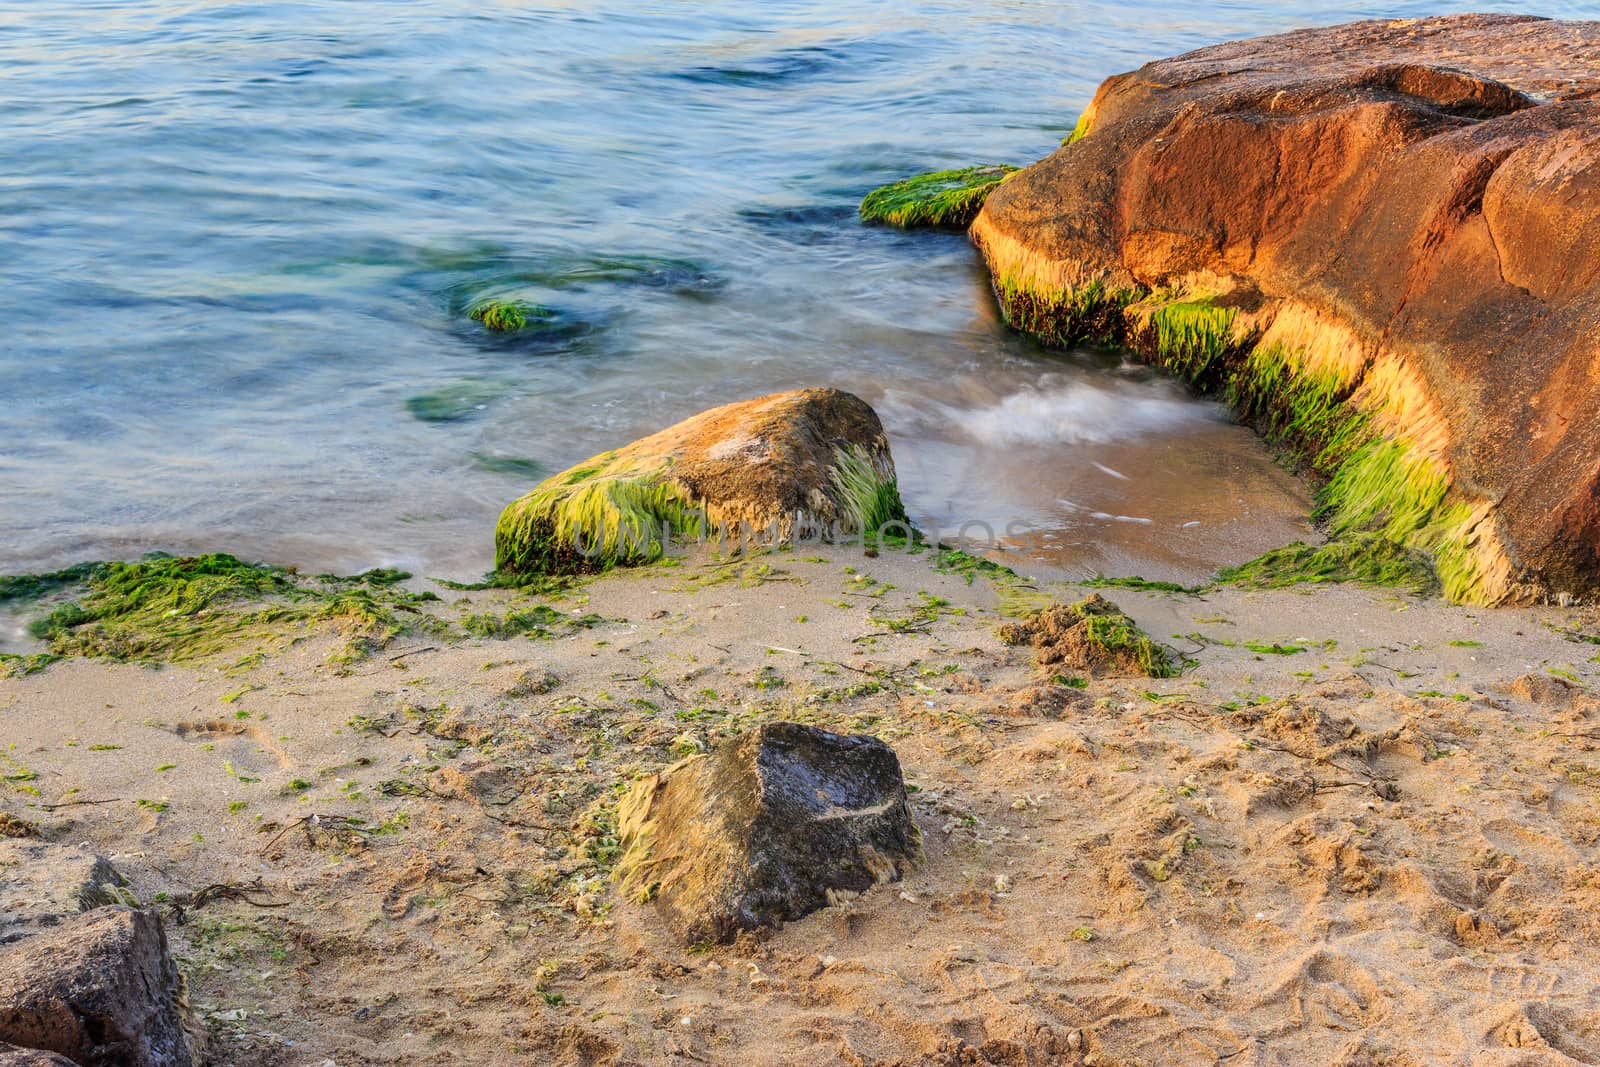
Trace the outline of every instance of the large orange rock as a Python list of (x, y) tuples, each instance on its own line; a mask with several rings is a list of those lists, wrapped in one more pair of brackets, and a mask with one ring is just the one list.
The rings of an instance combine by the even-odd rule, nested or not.
[(1204, 388), (1223, 391), (1254, 421), (1291, 445), (1328, 480), (1322, 503), (1335, 533), (1370, 529), (1435, 554), (1446, 592), (1463, 601), (1499, 602), (1595, 592), (1600, 576), (1600, 23), (1479, 15), (1350, 24), (1231, 43), (1155, 63), (1105, 81), (1070, 144), (997, 186), (972, 228), (1010, 321), (1059, 344), (1095, 339), (1126, 342)]

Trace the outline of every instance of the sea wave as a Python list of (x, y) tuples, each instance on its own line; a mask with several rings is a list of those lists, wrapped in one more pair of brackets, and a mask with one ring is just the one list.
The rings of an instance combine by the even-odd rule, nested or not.
[(986, 404), (965, 406), (914, 399), (891, 389), (878, 404), (887, 422), (904, 430), (943, 430), (941, 435), (955, 433), (988, 447), (1109, 443), (1153, 434), (1179, 431), (1218, 418), (1217, 410), (1160, 383), (1102, 383), (1081, 379), (1026, 387)]

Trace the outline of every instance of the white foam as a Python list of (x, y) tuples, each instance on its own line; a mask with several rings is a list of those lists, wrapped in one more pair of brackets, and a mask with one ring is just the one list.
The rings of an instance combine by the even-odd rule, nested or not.
[[(1057, 388), (1027, 389), (1006, 397), (997, 404), (967, 413), (960, 424), (969, 436), (988, 446), (1106, 443), (1175, 429), (1212, 419), (1210, 408), (1159, 388), (1112, 387), (1078, 381)], [(1125, 477), (1114, 470), (1095, 464), (1109, 475)]]

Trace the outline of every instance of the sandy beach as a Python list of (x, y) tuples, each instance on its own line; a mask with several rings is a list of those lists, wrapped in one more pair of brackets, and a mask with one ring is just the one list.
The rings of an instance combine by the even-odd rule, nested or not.
[[(109, 856), (141, 901), (159, 908), (220, 1064), (544, 1063), (557, 1064), (1558, 1064), (1599, 1062), (1600, 718), (1591, 611), (1470, 609), (1381, 589), (1322, 587), (1182, 593), (1099, 589), (1190, 662), (1177, 678), (1054, 679), (996, 635), (1007, 618), (1090, 590), (938, 568), (932, 554), (801, 548), (732, 561), (705, 557), (587, 580), (557, 596), (441, 589), (430, 623), (348, 663), (340, 634), (296, 626), (178, 667), (68, 659), (0, 682), (7, 825)], [(922, 870), (758, 939), (686, 949), (613, 886), (615, 800), (635, 778), (772, 718), (879, 736), (899, 753), (927, 854)], [(461, 620), (538, 609), (543, 631), (501, 639), (468, 637)]]

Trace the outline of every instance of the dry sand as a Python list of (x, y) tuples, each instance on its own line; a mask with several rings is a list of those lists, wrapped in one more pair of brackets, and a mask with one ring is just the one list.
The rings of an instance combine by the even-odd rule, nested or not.
[[(1559, 631), (1593, 626), (1593, 616), (1552, 610), (1483, 611), (1354, 587), (1186, 595), (1102, 591), (1197, 662), (1176, 680), (1098, 679), (1081, 691), (1040, 684), (1026, 650), (1004, 646), (994, 631), (1019, 592), (933, 570), (926, 558), (829, 550), (606, 576), (551, 605), (604, 620), (549, 640), (406, 638), (346, 669), (328, 661), (338, 642), (326, 635), (193, 668), (69, 661), (0, 684), (1, 810), (109, 855), (144, 901), (164, 901), (170, 937), (214, 1032), (217, 1064), (1424, 1064), (1600, 1063), (1600, 716), (1594, 648)], [(608, 880), (610, 804), (636, 775), (769, 717), (879, 734), (900, 753), (928, 864), (914, 876), (732, 948), (688, 949), (667, 939), (648, 908), (618, 899)], [(442, 614), (531, 606), (530, 597), (453, 593)], [(1251, 651), (1246, 642), (1302, 646), (1291, 654)]]

